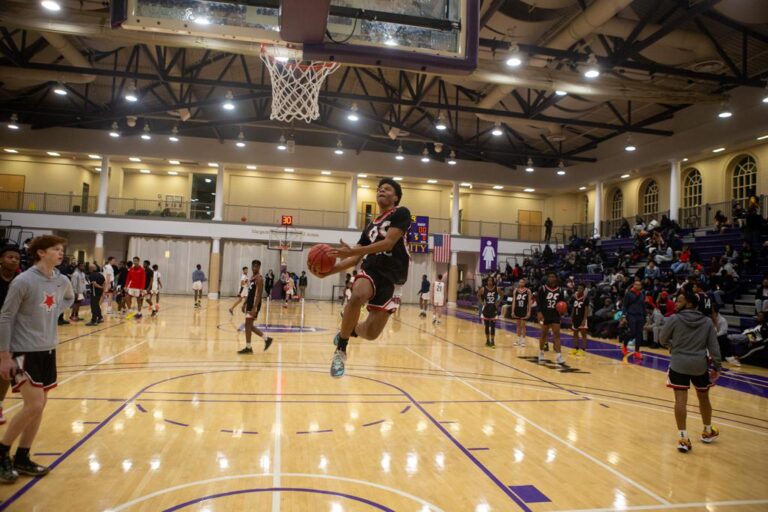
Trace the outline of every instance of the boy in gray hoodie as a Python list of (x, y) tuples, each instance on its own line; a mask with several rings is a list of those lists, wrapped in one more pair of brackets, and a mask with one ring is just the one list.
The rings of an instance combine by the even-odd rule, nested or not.
[[(14, 392), (20, 392), (23, 400), (23, 407), (11, 420), (0, 442), (0, 483), (14, 483), (20, 474), (41, 477), (48, 473), (49, 468), (37, 464), (29, 458), (30, 449), (40, 425), (48, 391), (57, 385), (56, 348), (58, 343), (57, 330), (57, 317), (74, 302), (74, 295), (70, 280), (54, 268), (63, 261), (65, 239), (54, 236), (41, 236), (32, 240), (28, 249), (34, 265), (12, 281), (0, 315), (0, 377), (12, 382)], [(10, 456), (11, 444), (20, 437), (19, 445), (12, 462)]]
[[(670, 349), (671, 355), (667, 386), (674, 390), (675, 400), (675, 416), (679, 432), (677, 448), (682, 454), (690, 451), (692, 447), (686, 428), (688, 390), (692, 382), (696, 390), (700, 412), (705, 426), (700, 438), (703, 443), (712, 443), (719, 435), (719, 430), (711, 425), (712, 409), (708, 392), (719, 375), (721, 359), (716, 332), (711, 320), (698, 310), (699, 297), (692, 289), (685, 287), (678, 296), (676, 304), (676, 314), (666, 320), (661, 330), (659, 342)], [(713, 363), (714, 369), (710, 375), (708, 366), (708, 353)]]

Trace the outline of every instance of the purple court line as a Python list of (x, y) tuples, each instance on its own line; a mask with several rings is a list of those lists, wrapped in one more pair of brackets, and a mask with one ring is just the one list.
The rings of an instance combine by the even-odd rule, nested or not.
[(575, 395), (579, 395), (578, 392), (568, 389), (558, 384), (535, 375), (531, 373), (483, 354), (453, 342), (434, 333), (430, 333), (426, 329), (418, 327), (403, 321), (399, 317), (396, 321), (432, 336), (439, 340), (456, 347), (503, 366), (511, 369), (548, 384), (551, 386)]
[(343, 493), (331, 491), (306, 488), (275, 487), (277, 488), (249, 489), (228, 492), (205, 496), (198, 498), (167, 508), (162, 512), (175, 512), (182, 509), (202, 502), (230, 496), (249, 493), (270, 492), (296, 492), (320, 494), (345, 498), (365, 504), (383, 512), (395, 512), (394, 510), (365, 498), (355, 496)]
[[(139, 403), (136, 404), (136, 405), (138, 409), (139, 410), (143, 413), (145, 413), (148, 411)], [(127, 403), (127, 400), (126, 401)]]
[(491, 450), (487, 447), (476, 447), (472, 448), (466, 448), (470, 451), (486, 451)]
[(63, 453), (59, 452), (37, 452), (33, 454), (36, 456), (59, 456)]
[[(717, 385), (727, 388), (762, 397), (768, 399), (768, 388), (761, 384), (749, 383), (730, 377), (728, 373), (723, 373), (720, 378)], [(669, 356), (644, 351), (645, 358), (639, 363), (632, 363), (640, 366), (666, 372), (669, 365)], [(426, 330), (398, 320), (403, 323), (470, 352), (474, 353), (493, 361), (494, 359), (452, 342)], [(457, 318), (479, 324), (478, 318), (470, 313), (458, 311), (449, 312)], [(589, 353), (591, 347), (608, 348), (615, 349), (616, 345), (612, 343), (589, 339), (587, 351)], [(608, 351), (594, 355), (613, 359), (622, 360), (623, 358), (620, 352)], [(573, 336), (561, 332), (561, 340), (564, 346), (573, 346)], [(515, 332), (516, 328), (510, 323), (503, 321), (500, 328), (510, 332)], [(541, 333), (540, 329), (534, 325), (529, 325), (528, 328), (535, 333)], [(502, 361), (495, 361), (500, 364), (505, 365)], [(755, 376), (760, 380), (762, 376)]]
[(383, 423), (387, 420), (384, 419), (382, 419), (380, 420), (368, 423), (362, 425), (362, 427), (367, 427), (372, 426)]
[(184, 427), (188, 427), (190, 425), (185, 423), (184, 423), (168, 419), (164, 419), (165, 422), (171, 424)]
[[(240, 433), (244, 434), (255, 435), (259, 433), (256, 431), (243, 431)], [(221, 429), (220, 432), (225, 433), (230, 433), (234, 434), (235, 432), (234, 430), (226, 429)]]
[(410, 410), (411, 406), (409, 405), (404, 408), (404, 409), (400, 411), (400, 414), (404, 414), (405, 413), (409, 410)]
[(307, 434), (326, 433), (333, 432), (333, 430), (331, 429), (324, 429), (324, 430), (304, 431), (297, 431), (296, 434)]

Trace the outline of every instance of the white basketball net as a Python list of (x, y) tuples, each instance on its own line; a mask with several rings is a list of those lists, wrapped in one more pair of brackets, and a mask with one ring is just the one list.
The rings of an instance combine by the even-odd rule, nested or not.
[(325, 79), (339, 67), (338, 63), (319, 61), (311, 61), (303, 63), (284, 57), (276, 57), (262, 50), (261, 58), (270, 73), (273, 94), (270, 119), (288, 122), (295, 120), (302, 120), (309, 123), (319, 117), (319, 107), (318, 103), (319, 93)]

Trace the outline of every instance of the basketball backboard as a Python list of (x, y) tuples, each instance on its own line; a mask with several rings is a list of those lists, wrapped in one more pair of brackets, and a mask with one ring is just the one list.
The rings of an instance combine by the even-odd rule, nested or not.
[[(407, 0), (312, 0), (311, 9), (307, 9), (307, 3), (295, 0), (261, 0), (221, 1), (199, 0), (119, 0), (113, 3), (113, 25), (128, 29), (188, 35), (219, 39), (291, 46), (303, 51), (303, 60), (324, 61), (466, 75), (476, 67), (479, 23), (479, 0), (437, 0), (428, 2)], [(292, 29), (283, 34), (292, 40), (287, 42), (281, 35), (281, 25)], [(326, 36), (320, 42), (318, 34)]]

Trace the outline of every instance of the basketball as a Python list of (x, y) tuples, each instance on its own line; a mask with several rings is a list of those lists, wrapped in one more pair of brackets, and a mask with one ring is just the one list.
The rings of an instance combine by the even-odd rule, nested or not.
[(333, 249), (328, 244), (319, 244), (314, 246), (313, 246), (309, 252), (307, 260), (307, 265), (311, 272), (316, 273), (326, 273), (331, 271), (336, 263), (336, 259), (326, 254)]
[(567, 303), (563, 301), (559, 301), (556, 305), (556, 309), (560, 315), (563, 315), (567, 313), (568, 309)]
[(248, 219), (244, 216), (240, 218), (241, 222), (246, 222), (247, 220)]

